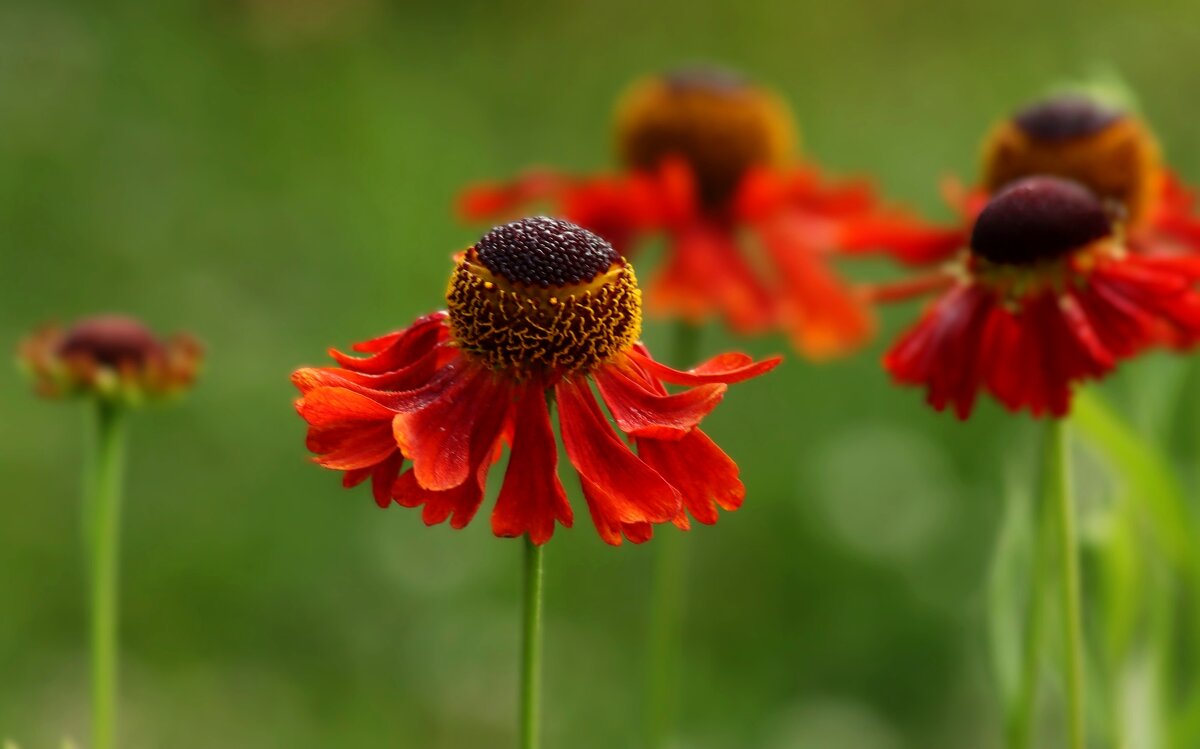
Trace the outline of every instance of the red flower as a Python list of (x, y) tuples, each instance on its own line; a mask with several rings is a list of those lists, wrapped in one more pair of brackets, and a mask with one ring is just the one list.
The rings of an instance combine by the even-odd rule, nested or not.
[(970, 252), (945, 269), (943, 294), (885, 355), (884, 364), (898, 383), (926, 387), (928, 402), (937, 410), (952, 406), (960, 418), (968, 418), (980, 389), (986, 389), (1010, 410), (1061, 416), (1069, 411), (1072, 384), (1103, 377), (1121, 361), (1168, 337), (1191, 345), (1200, 339), (1200, 297), (1193, 285), (1200, 276), (1193, 262), (1129, 252), (1100, 200), (1080, 184), (1053, 177), (1031, 177), (1012, 183), (993, 198), (979, 214), (971, 233)]
[(158, 338), (138, 320), (120, 315), (99, 315), (80, 320), (66, 330), (58, 325), (45, 325), (21, 342), (18, 354), (19, 360), (32, 377), (39, 394), (53, 398), (86, 394), (108, 399), (132, 402), (171, 395), (189, 388), (195, 379), (202, 355), (202, 346), (189, 334), (178, 334), (165, 341)]
[(799, 350), (814, 358), (841, 354), (861, 344), (872, 333), (872, 320), (863, 302), (843, 283), (830, 264), (834, 256), (874, 250), (882, 239), (910, 253), (939, 255), (959, 245), (957, 233), (928, 228), (901, 211), (881, 210), (871, 185), (862, 180), (830, 184), (813, 165), (789, 166), (796, 134), (789, 110), (774, 94), (724, 70), (687, 70), (638, 82), (625, 97), (617, 114), (617, 140), (626, 172), (610, 176), (570, 177), (540, 169), (512, 183), (480, 185), (464, 192), (460, 212), (471, 221), (518, 213), (531, 202), (550, 202), (557, 212), (609, 239), (625, 255), (654, 235), (667, 238), (666, 260), (649, 287), (647, 303), (651, 311), (698, 322), (719, 313), (736, 331), (750, 334), (778, 327), (788, 333)]
[[(704, 524), (717, 521), (717, 507), (735, 510), (745, 496), (736, 465), (699, 428), (700, 421), (719, 403), (728, 384), (760, 375), (776, 366), (778, 358), (755, 363), (742, 354), (723, 354), (689, 371), (677, 371), (655, 361), (639, 342), (642, 304), (632, 267), (604, 240), (566, 221), (534, 217), (496, 228), (458, 258), (448, 291), (448, 310), (421, 318), (410, 327), (354, 346), (362, 358), (331, 351), (338, 367), (301, 369), (292, 376), (302, 395), (295, 405), (309, 425), (308, 446), (322, 466), (345, 472), (344, 485), (353, 486), (370, 478), (378, 505), (423, 506), (423, 521), (465, 527), (481, 505), (488, 472), (507, 444), (510, 458), (491, 521), (496, 536), (525, 535), (538, 545), (550, 539), (556, 522), (570, 527), (574, 516), (556, 472), (557, 454), (548, 405), (556, 403), (561, 438), (600, 536), (609, 544), (650, 539), (652, 525), (669, 521), (686, 530), (689, 516)], [(614, 433), (592, 389), (593, 383), (621, 433), (637, 446), (636, 454)], [(663, 383), (686, 387), (670, 394)]]

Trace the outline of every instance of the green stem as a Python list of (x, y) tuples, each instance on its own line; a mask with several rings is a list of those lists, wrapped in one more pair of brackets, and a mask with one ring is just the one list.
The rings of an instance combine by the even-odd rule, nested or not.
[[(665, 528), (654, 540), (648, 642), (648, 669), (646, 690), (646, 748), (653, 749), (667, 745), (674, 730), (678, 705), (678, 689), (681, 661), (681, 633), (684, 609), (685, 567), (685, 551), (682, 535)], [(700, 346), (701, 329), (689, 323), (679, 322), (674, 333), (672, 364), (680, 368), (695, 366)]]
[(523, 631), (519, 716), (521, 749), (537, 749), (540, 744), (540, 708), (543, 603), (543, 548), (535, 544), (526, 536), (524, 542)]
[(89, 560), (92, 705), (92, 749), (111, 749), (115, 746), (118, 648), (118, 582), (121, 492), (124, 458), (124, 414), (121, 406), (100, 399), (96, 404), (92, 428), (92, 439), (85, 476), (85, 545)]
[[(1047, 504), (1043, 502), (1037, 504), (1033, 514), (1036, 531), (1030, 575), (1030, 589), (1024, 637), (1024, 649), (1017, 704), (1010, 723), (1009, 746), (1013, 749), (1028, 749), (1032, 745), (1033, 723), (1038, 692), (1038, 674), (1043, 643), (1042, 631), (1044, 620), (1045, 580), (1047, 576), (1048, 547), (1054, 542), (1052, 515)], [(1043, 481), (1048, 481), (1047, 465), (1042, 465)]]
[(1079, 558), (1073, 497), (1067, 451), (1067, 428), (1065, 420), (1051, 419), (1048, 423), (1046, 446), (1046, 469), (1045, 498), (1057, 513), (1058, 556), (1060, 565), (1064, 654), (1064, 681), (1066, 692), (1069, 749), (1086, 749), (1084, 693), (1084, 643)]

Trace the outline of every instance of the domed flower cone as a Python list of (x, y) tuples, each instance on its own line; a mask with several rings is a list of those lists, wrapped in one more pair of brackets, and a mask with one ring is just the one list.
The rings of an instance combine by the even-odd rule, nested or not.
[(138, 320), (116, 314), (84, 318), (68, 328), (46, 324), (21, 342), (17, 359), (33, 380), (37, 393), (51, 399), (74, 397), (90, 400), (93, 410), (85, 478), (84, 515), (85, 553), (90, 565), (90, 629), (92, 720), (92, 749), (112, 749), (117, 744), (119, 531), (125, 445), (124, 426), (126, 411), (140, 404), (176, 395), (192, 387), (201, 358), (201, 346), (190, 336), (181, 334), (163, 342)]
[(657, 362), (640, 342), (641, 296), (632, 267), (605, 240), (569, 222), (531, 217), (495, 228), (457, 257), (447, 293), (448, 309), (419, 319), (409, 327), (354, 346), (360, 357), (332, 351), (337, 367), (299, 369), (292, 377), (301, 394), (295, 407), (309, 425), (308, 444), (320, 465), (343, 472), (346, 487), (370, 480), (377, 504), (422, 508), (423, 522), (463, 528), (482, 505), (488, 472), (507, 446), (508, 464), (490, 519), (495, 536), (527, 538), (526, 654), (522, 696), (522, 746), (536, 745), (536, 685), (541, 549), (559, 525), (572, 527), (575, 514), (560, 481), (551, 415), (553, 404), (562, 441), (597, 533), (609, 545), (650, 540), (655, 524), (669, 523), (686, 530), (692, 520), (708, 524), (718, 520), (718, 508), (736, 510), (745, 493), (734, 463), (698, 426), (723, 398), (728, 385), (761, 375), (776, 366), (779, 358), (756, 362), (741, 354), (723, 354), (684, 372)]
[(859, 297), (840, 279), (831, 262), (839, 256), (877, 250), (882, 242), (911, 256), (940, 256), (960, 243), (957, 232), (928, 227), (903, 211), (881, 205), (869, 181), (829, 182), (814, 164), (794, 161), (797, 135), (790, 111), (778, 96), (736, 74), (721, 69), (691, 68), (643, 79), (633, 85), (617, 107), (615, 132), (622, 171), (612, 174), (570, 176), (549, 170), (534, 170), (513, 182), (483, 184), (467, 189), (460, 200), (460, 213), (476, 222), (519, 213), (534, 203), (550, 204), (551, 210), (607, 238), (625, 255), (634, 254), (650, 238), (666, 238), (666, 258), (650, 284), (647, 305), (652, 314), (677, 317), (695, 324), (718, 315), (735, 331), (746, 335), (781, 329), (804, 355), (818, 359), (845, 354), (862, 344), (874, 330), (871, 316)]

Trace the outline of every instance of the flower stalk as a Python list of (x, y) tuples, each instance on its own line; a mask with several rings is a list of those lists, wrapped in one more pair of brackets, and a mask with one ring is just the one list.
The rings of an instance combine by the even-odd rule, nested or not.
[(543, 547), (533, 543), (527, 535), (524, 540), (524, 562), (522, 647), (519, 717), (521, 749), (536, 749), (540, 746), (541, 670), (543, 616)]
[(1044, 499), (1056, 515), (1056, 523), (1062, 616), (1064, 652), (1063, 668), (1067, 715), (1068, 745), (1069, 749), (1086, 749), (1085, 717), (1084, 642), (1078, 543), (1075, 518), (1075, 507), (1069, 463), (1067, 426), (1064, 419), (1049, 419), (1046, 439)]
[(123, 406), (108, 399), (96, 399), (90, 427), (92, 432), (85, 475), (84, 536), (86, 555), (89, 561), (92, 716), (92, 749), (113, 749), (116, 739), (118, 635), (118, 581), (121, 491), (123, 479), (125, 443), (124, 427), (125, 415)]

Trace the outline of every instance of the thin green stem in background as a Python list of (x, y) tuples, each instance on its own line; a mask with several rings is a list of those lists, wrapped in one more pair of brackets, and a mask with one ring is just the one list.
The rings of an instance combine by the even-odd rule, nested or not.
[[(1046, 597), (1046, 580), (1049, 575), (1048, 560), (1051, 544), (1055, 541), (1053, 515), (1047, 503), (1041, 502), (1036, 504), (1032, 514), (1035, 531), (1032, 559), (1030, 570), (1028, 607), (1026, 611), (1026, 621), (1022, 645), (1023, 649), (1016, 704), (1009, 727), (1009, 745), (1011, 749), (1029, 749), (1032, 745), (1033, 728), (1036, 708), (1043, 639), (1042, 630), (1045, 617), (1044, 610), (1044, 601)], [(1048, 466), (1043, 466), (1044, 474)]]
[(124, 414), (121, 406), (99, 399), (95, 407), (84, 488), (85, 494), (84, 525), (86, 552), (89, 560), (92, 705), (92, 749), (114, 749), (116, 735), (118, 638), (118, 600), (120, 512), (124, 456)]
[[(652, 541), (654, 555), (652, 573), (648, 643), (645, 740), (647, 749), (656, 749), (667, 745), (675, 730), (681, 663), (681, 634), (685, 601), (685, 550), (682, 535), (671, 528), (664, 528)], [(685, 370), (695, 365), (699, 354), (701, 329), (689, 323), (680, 321), (675, 329), (671, 365)]]
[(1084, 643), (1079, 556), (1074, 505), (1069, 465), (1067, 425), (1063, 419), (1049, 419), (1046, 445), (1044, 499), (1057, 513), (1058, 558), (1060, 566), (1060, 585), (1064, 646), (1064, 683), (1066, 691), (1066, 700), (1069, 749), (1085, 749)]
[(543, 608), (543, 547), (535, 544), (526, 536), (524, 541), (525, 547), (524, 560), (522, 650), (519, 717), (521, 749), (537, 749), (540, 745), (541, 660), (542, 648)]

